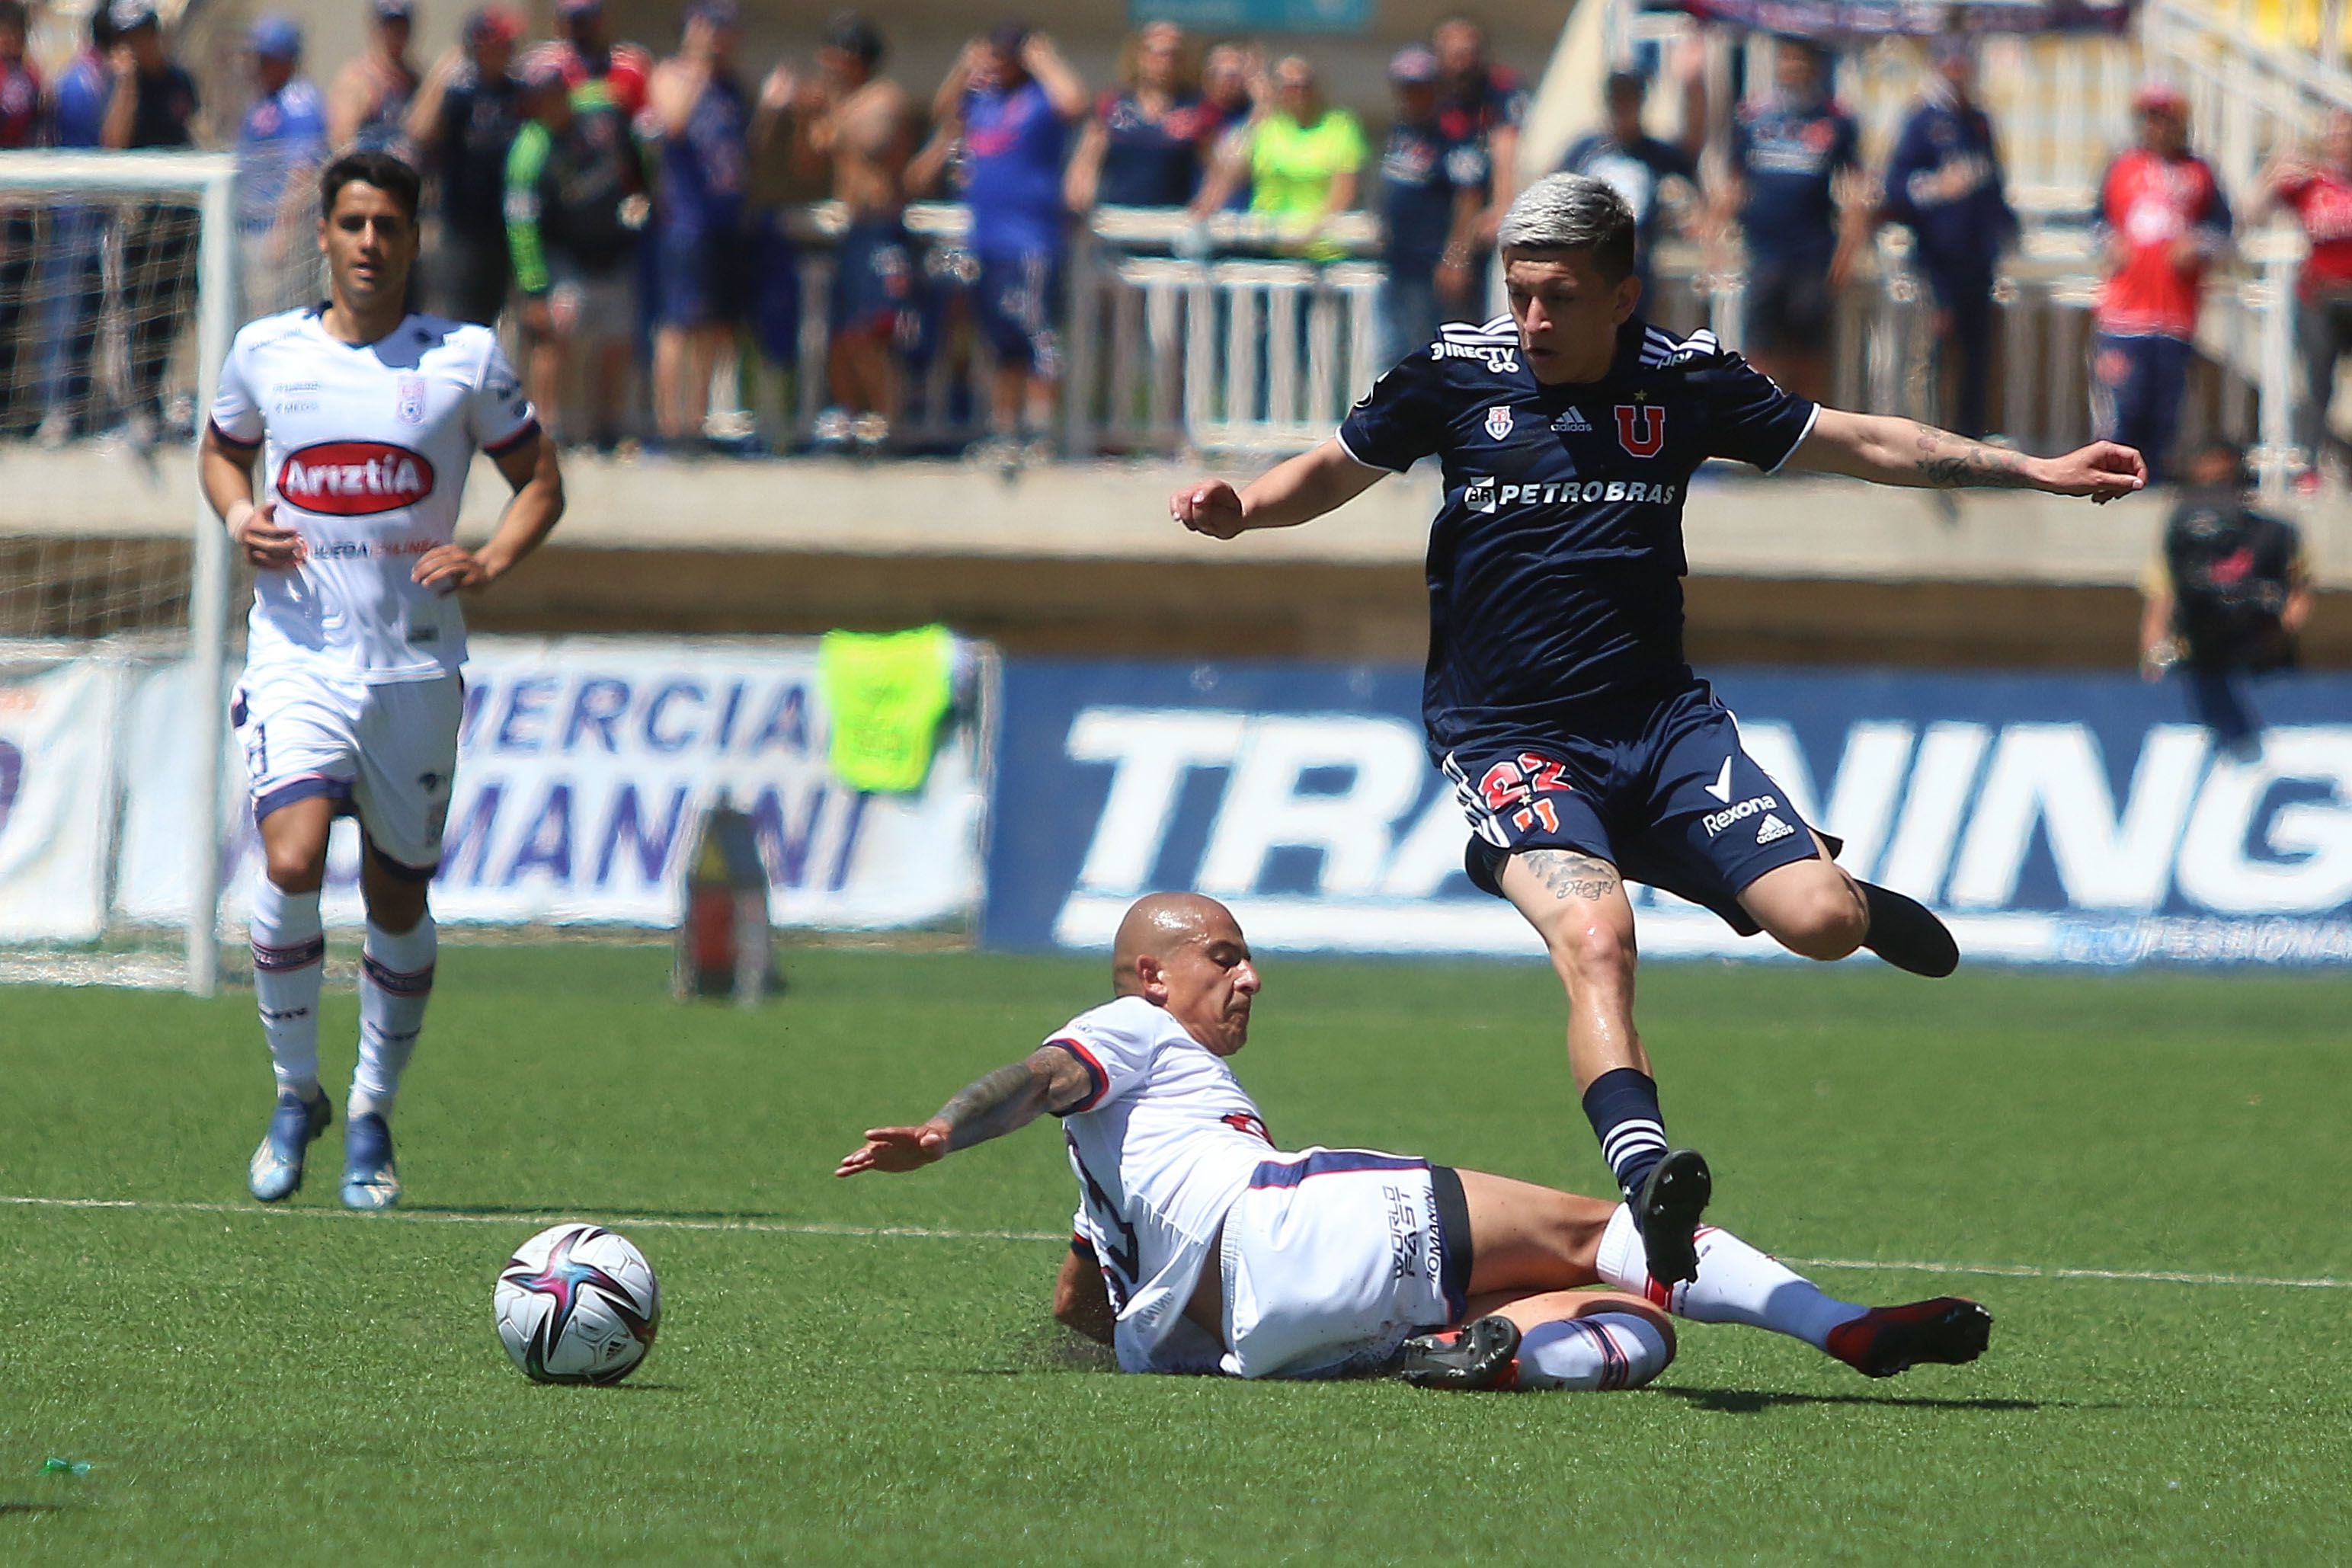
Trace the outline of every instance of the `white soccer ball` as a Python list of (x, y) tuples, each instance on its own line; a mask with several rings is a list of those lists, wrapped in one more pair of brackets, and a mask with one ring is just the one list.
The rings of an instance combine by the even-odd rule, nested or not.
[(661, 1314), (657, 1279), (641, 1252), (625, 1238), (594, 1225), (574, 1222), (555, 1226), (524, 1241), (499, 1272), (493, 1299), (499, 1336), (515, 1364), (535, 1382), (605, 1384), (619, 1382), (640, 1363), (654, 1342)]

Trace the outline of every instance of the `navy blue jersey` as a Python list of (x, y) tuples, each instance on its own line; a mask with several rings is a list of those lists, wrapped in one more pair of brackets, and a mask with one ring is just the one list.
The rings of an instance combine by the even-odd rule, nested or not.
[(1380, 208), (1386, 234), (1385, 258), (1392, 269), (1427, 273), (1437, 268), (1453, 228), (1457, 195), (1465, 189), (1483, 195), (1488, 183), (1488, 159), (1478, 142), (1448, 142), (1434, 122), (1418, 125), (1400, 121), (1391, 128), (1382, 152)]
[(2019, 223), (2005, 196), (2000, 162), (1989, 118), (1979, 108), (1960, 106), (1945, 96), (1921, 102), (1906, 121), (1884, 176), (1885, 217), (1913, 228), (1922, 268), (1933, 274), (1969, 277), (1990, 276), (2001, 249), (2016, 236)]
[(1509, 317), (1479, 325), (1452, 324), (1391, 371), (1347, 416), (1338, 438), (1358, 462), (1401, 472), (1426, 455), (1441, 458), (1444, 496), (1426, 556), (1433, 617), (1423, 708), (1433, 755), (1494, 739), (1592, 732), (1633, 721), (1691, 679), (1682, 645), (1683, 506), (1689, 476), (1707, 458), (1732, 458), (1770, 471), (1785, 461), (1812, 426), (1817, 405), (1788, 395), (1704, 331), (1685, 342), (1633, 319), (1622, 329), (1611, 372), (1599, 383), (1540, 384), (1528, 368)]
[(1853, 119), (1827, 103), (1807, 110), (1771, 106), (1744, 106), (1732, 128), (1731, 165), (1746, 184), (1740, 221), (1749, 253), (1779, 260), (1806, 259), (1825, 265), (1835, 247), (1837, 209), (1832, 190), (1834, 175), (1859, 167), (1859, 132)]

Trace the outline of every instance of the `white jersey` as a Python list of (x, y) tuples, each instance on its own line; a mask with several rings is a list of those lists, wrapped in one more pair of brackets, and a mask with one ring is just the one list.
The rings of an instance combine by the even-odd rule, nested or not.
[(465, 658), (465, 626), (456, 595), (420, 587), (411, 578), (418, 556), (452, 541), (467, 472), (477, 447), (498, 457), (531, 440), (538, 429), (533, 409), (489, 328), (414, 313), (373, 344), (345, 344), (324, 331), (320, 306), (259, 319), (238, 331), (222, 373), (210, 419), (220, 438), (238, 448), (262, 447), (263, 500), (277, 501), (276, 522), (301, 535), (304, 552), (293, 569), (257, 573), (248, 645), (249, 665), (295, 664), (368, 684), (436, 679), (457, 671)]
[(1088, 1099), (1063, 1119), (1066, 1141), (1082, 1196), (1075, 1230), (1093, 1247), (1118, 1315), (1115, 1347), (1127, 1371), (1214, 1371), (1221, 1349), (1182, 1316), (1226, 1213), (1265, 1161), (1278, 1158), (1259, 1111), (1224, 1060), (1200, 1044), (1167, 1012), (1141, 997), (1126, 997), (1082, 1014), (1046, 1043), (1068, 1048), (1087, 1068), (1092, 1085)]

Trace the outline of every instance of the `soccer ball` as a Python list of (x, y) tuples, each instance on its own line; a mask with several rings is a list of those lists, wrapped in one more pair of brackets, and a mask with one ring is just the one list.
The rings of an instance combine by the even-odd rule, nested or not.
[(659, 1286), (646, 1259), (628, 1239), (593, 1225), (575, 1222), (551, 1226), (522, 1244), (499, 1272), (493, 1300), (499, 1336), (516, 1365), (535, 1382), (607, 1384), (620, 1381), (639, 1364), (655, 1341), (660, 1315)]

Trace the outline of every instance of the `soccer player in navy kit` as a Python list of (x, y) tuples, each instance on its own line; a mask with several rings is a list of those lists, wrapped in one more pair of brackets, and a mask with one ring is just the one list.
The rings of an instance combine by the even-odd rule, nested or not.
[(1837, 412), (1788, 395), (1705, 332), (1681, 342), (1635, 318), (1634, 215), (1611, 187), (1586, 176), (1552, 174), (1514, 201), (1499, 233), (1511, 313), (1482, 325), (1453, 324), (1384, 375), (1331, 439), (1239, 489), (1220, 479), (1199, 480), (1171, 499), (1176, 521), (1215, 538), (1309, 521), (1428, 455), (1444, 463), (1444, 499), (1428, 547), (1432, 626), (1423, 707), (1432, 755), (1456, 787), (1473, 827), (1465, 866), (1476, 884), (1511, 901), (1542, 937), (1570, 1002), (1568, 1050), (1582, 1103), (1643, 1236), (1655, 1279), (1691, 1278), (1694, 1232), (1712, 1180), (1696, 1151), (1668, 1149), (1651, 1067), (1633, 1024), (1634, 921), (1622, 879), (1651, 883), (1710, 908), (1744, 934), (1763, 931), (1801, 956), (1834, 961), (1864, 946), (1917, 973), (1948, 973), (1958, 959), (1948, 931), (1916, 902), (1848, 877), (1780, 787), (1742, 750), (1734, 719), (1683, 658), (1681, 509), (1690, 474), (1709, 457), (1846, 475), (1895, 486), (2032, 489), (2105, 501), (2143, 488), (2147, 468), (2137, 451), (2103, 441), (2052, 459), (1995, 448), (1907, 420)]

